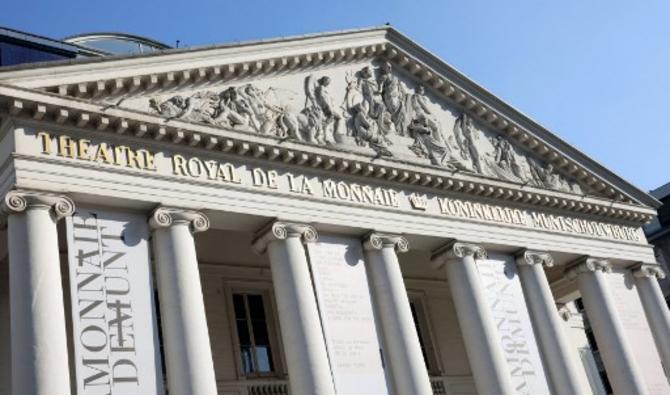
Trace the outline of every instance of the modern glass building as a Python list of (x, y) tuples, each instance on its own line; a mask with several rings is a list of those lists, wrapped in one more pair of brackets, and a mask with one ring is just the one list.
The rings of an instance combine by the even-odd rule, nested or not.
[(138, 54), (144, 54), (166, 49), (170, 47), (154, 40), (138, 36), (121, 33), (96, 33), (76, 35), (60, 40), (49, 38), (8, 28), (0, 27), (0, 66), (10, 66), (28, 63), (43, 62), (86, 57)]
[(115, 55), (142, 54), (154, 52), (171, 48), (160, 42), (139, 36), (121, 33), (92, 33), (67, 37), (63, 41), (67, 43), (78, 45), (99, 53), (102, 55)]
[(79, 52), (78, 47), (67, 43), (36, 35), (0, 27), (0, 66), (8, 66), (26, 63), (40, 62), (75, 58)]

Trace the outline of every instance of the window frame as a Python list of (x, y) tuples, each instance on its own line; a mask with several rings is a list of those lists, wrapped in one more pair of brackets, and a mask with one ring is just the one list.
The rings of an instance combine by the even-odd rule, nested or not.
[[(251, 380), (261, 378), (275, 378), (282, 379), (287, 377), (284, 358), (283, 345), (281, 344), (277, 312), (271, 283), (263, 282), (239, 281), (227, 281), (224, 286), (225, 292), (228, 319), (228, 323), (231, 335), (231, 343), (233, 347), (234, 362), (239, 380)], [(240, 337), (238, 332), (233, 299), (234, 294), (260, 295), (262, 299), (270, 347), (272, 355), (273, 371), (269, 372), (254, 372), (249, 374), (245, 373), (242, 361), (242, 356), (240, 342)], [(251, 329), (250, 316), (247, 314), (247, 323)], [(245, 297), (245, 307), (249, 315), (248, 304)], [(255, 366), (257, 366), (255, 350), (253, 356)], [(253, 331), (249, 334), (253, 337)]]

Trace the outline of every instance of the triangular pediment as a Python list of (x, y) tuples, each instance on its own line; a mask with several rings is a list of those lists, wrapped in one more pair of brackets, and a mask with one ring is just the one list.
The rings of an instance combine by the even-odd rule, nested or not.
[(389, 27), (190, 50), (172, 51), (149, 56), (108, 58), (43, 67), (47, 73), (28, 67), (0, 72), (0, 83), (37, 89), (158, 116), (167, 124), (178, 121), (295, 142), (412, 165), (429, 167), (472, 176), (576, 195), (587, 195), (619, 201), (654, 206), (655, 200), (624, 181), (475, 84), (449, 66)]

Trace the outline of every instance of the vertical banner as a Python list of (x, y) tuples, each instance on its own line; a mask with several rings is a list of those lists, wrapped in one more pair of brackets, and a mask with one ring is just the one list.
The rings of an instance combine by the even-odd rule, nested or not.
[(307, 244), (317, 298), (337, 395), (348, 395), (371, 394), (380, 395), (389, 394), (381, 359), (380, 348), (363, 257), (362, 245), (359, 239), (320, 235), (318, 242)]
[(608, 284), (610, 294), (612, 298), (624, 331), (624, 336), (630, 347), (636, 364), (649, 394), (653, 395), (670, 394), (670, 386), (666, 377), (642, 304), (637, 291), (633, 275), (629, 270), (616, 270), (604, 276)]
[(71, 294), (74, 358), (76, 371), (77, 395), (119, 394), (128, 395), (151, 395), (164, 393), (153, 294), (148, 245), (148, 229), (146, 217), (141, 215), (93, 209), (78, 208), (77, 212), (67, 220), (68, 257)]
[(512, 256), (491, 254), (487, 260), (477, 260), (477, 266), (493, 318), (496, 325), (500, 344), (509, 369), (513, 388), (516, 394), (526, 394), (531, 395), (550, 394), (534, 333), (517, 271), (515, 260)]

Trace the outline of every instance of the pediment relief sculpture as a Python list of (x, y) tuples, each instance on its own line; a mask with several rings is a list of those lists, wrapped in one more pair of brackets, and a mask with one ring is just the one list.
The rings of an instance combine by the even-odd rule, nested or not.
[(180, 119), (323, 146), (331, 146), (350, 151), (367, 152), (371, 155), (394, 158), (401, 161), (423, 164), (560, 191), (581, 194), (582, 190), (578, 184), (557, 171), (553, 166), (532, 157), (518, 149), (505, 137), (481, 126), (468, 114), (447, 107), (427, 93), (424, 86), (409, 80), (404, 80), (395, 74), (389, 62), (383, 62), (376, 67), (371, 65), (347, 70), (336, 76), (326, 71), (310, 74), (302, 78), (302, 89), (292, 89), (281, 86), (260, 87), (260, 81), (224, 86), (217, 90), (196, 91), (146, 99), (150, 110), (168, 119)]

